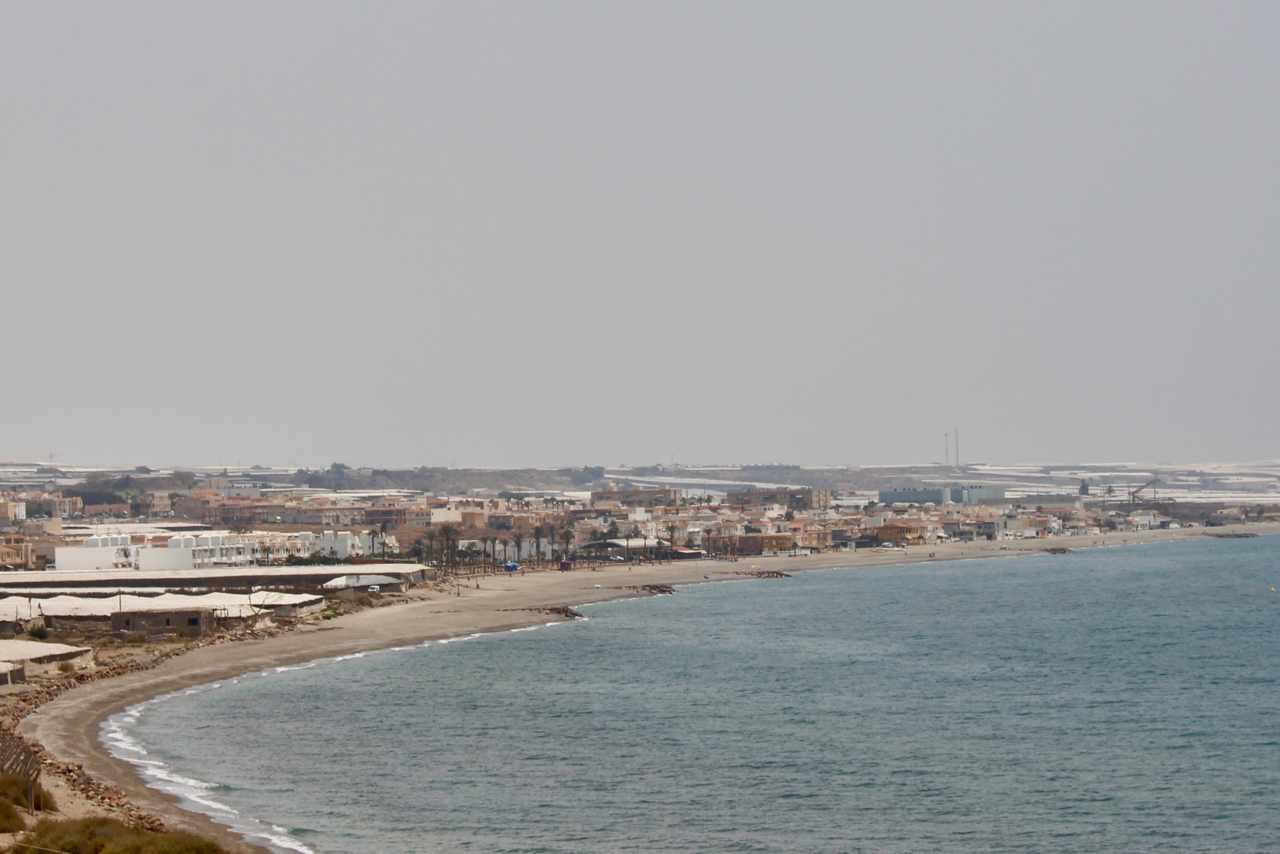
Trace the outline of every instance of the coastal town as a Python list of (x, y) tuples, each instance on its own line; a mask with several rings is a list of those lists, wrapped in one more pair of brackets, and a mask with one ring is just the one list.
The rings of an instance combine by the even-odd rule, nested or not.
[[(1037, 483), (997, 480), (976, 469), (968, 481), (939, 482), (941, 472), (902, 477), (874, 491), (794, 484), (742, 483), (679, 472), (564, 470), (532, 487), (511, 472), (466, 474), (471, 482), (499, 479), (496, 485), (455, 484), (454, 493), (380, 485), (365, 473), (336, 464), (323, 473), (297, 473), (308, 485), (288, 484), (279, 470), (46, 470), (39, 466), (0, 468), (0, 631), (24, 641), (50, 631), (84, 643), (191, 639), (265, 624), (282, 625), (323, 613), (330, 618), (393, 596), (461, 595), (486, 576), (683, 564), (713, 568), (766, 558), (841, 566), (874, 559), (911, 560), (1011, 548), (1065, 553), (1078, 546), (1166, 531), (1224, 536), (1223, 526), (1280, 522), (1280, 504), (1266, 500), (1274, 483), (1226, 502), (1220, 490), (1193, 500), (1168, 498), (1169, 474), (1114, 485), (1062, 473), (1055, 482), (1076, 482), (1074, 491), (1036, 492)], [(30, 644), (0, 654), (0, 684), (86, 658), (84, 648), (69, 648), (47, 662), (30, 658)]]
[(700, 581), (784, 578), (792, 572), (830, 567), (872, 567), (998, 555), (1062, 554), (1086, 548), (1202, 537), (1251, 537), (1280, 530), (1280, 507), (1264, 477), (1262, 489), (1170, 499), (1165, 478), (1129, 473), (1118, 483), (1057, 476), (1058, 491), (1039, 491), (1037, 482), (1000, 482), (980, 470), (951, 481), (943, 471), (898, 478), (873, 491), (798, 484), (742, 483), (678, 473), (569, 470), (557, 482), (534, 484), (508, 473), (447, 492), (370, 483), (370, 474), (335, 466), (303, 486), (255, 471), (91, 470), (47, 476), (36, 467), (0, 469), (0, 719), (0, 770), (40, 786), (65, 817), (106, 816), (140, 832), (190, 830), (228, 850), (258, 851), (209, 818), (171, 808), (81, 727), (141, 698), (266, 667), (303, 663), (325, 655), (359, 655), (391, 645), (463, 637), (580, 618), (574, 607), (623, 596), (658, 595)]
[(341, 488), (345, 467), (333, 466), (328, 474), (333, 487), (282, 484), (251, 471), (211, 473), (176, 471), (91, 472), (83, 478), (48, 478), (46, 483), (0, 485), (0, 567), (10, 571), (189, 570), (201, 568), (392, 560), (450, 567), (590, 559), (661, 560), (815, 554), (870, 548), (930, 546), (942, 543), (1089, 536), (1111, 531), (1140, 531), (1278, 518), (1273, 494), (1171, 498), (1160, 477), (1116, 487), (1095, 487), (1084, 477), (1071, 491), (1035, 492), (1011, 490), (990, 480), (899, 484), (876, 490), (841, 490), (802, 485), (717, 483), (674, 486), (587, 469), (572, 472), (590, 488), (533, 489), (511, 486), (473, 487), (454, 494), (399, 488)]

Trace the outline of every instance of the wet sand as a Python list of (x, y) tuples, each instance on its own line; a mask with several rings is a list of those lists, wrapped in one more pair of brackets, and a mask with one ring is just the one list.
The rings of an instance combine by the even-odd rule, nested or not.
[[(820, 555), (741, 558), (735, 562), (709, 560), (640, 566), (614, 565), (597, 570), (545, 571), (488, 576), (460, 584), (456, 595), (434, 594), (430, 599), (363, 611), (272, 638), (207, 646), (168, 660), (151, 670), (87, 684), (66, 693), (20, 723), (20, 730), (64, 762), (81, 763), (90, 774), (121, 789), (139, 807), (161, 817), (173, 829), (188, 830), (215, 840), (232, 851), (262, 852), (205, 816), (180, 809), (176, 799), (146, 787), (130, 765), (112, 757), (99, 740), (100, 724), (108, 717), (144, 700), (180, 689), (258, 671), (317, 659), (481, 632), (502, 631), (557, 619), (536, 609), (570, 606), (640, 595), (624, 587), (649, 584), (675, 585), (734, 579), (734, 574), (764, 570), (797, 571), (1006, 556), (1041, 552), (1050, 547), (1084, 548), (1143, 544), (1203, 538), (1205, 530), (1193, 529), (1019, 541), (946, 544), (880, 552), (867, 550)], [(1264, 534), (1280, 532), (1280, 523), (1214, 528), (1211, 533), (1242, 531)], [(263, 715), (281, 711), (264, 709)]]

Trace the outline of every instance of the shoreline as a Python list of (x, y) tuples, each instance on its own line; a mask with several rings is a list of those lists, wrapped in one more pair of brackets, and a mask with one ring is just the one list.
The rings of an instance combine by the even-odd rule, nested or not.
[[(136, 807), (161, 817), (170, 828), (189, 831), (214, 840), (230, 851), (268, 853), (267, 848), (249, 843), (208, 816), (181, 808), (179, 798), (148, 787), (132, 765), (111, 755), (99, 735), (104, 720), (135, 705), (172, 692), (277, 667), (479, 633), (493, 633), (572, 618), (544, 613), (542, 609), (576, 606), (653, 594), (632, 588), (650, 584), (677, 585), (752, 578), (755, 571), (801, 572), (823, 569), (872, 567), (1041, 554), (1051, 548), (1084, 549), (1207, 539), (1205, 529), (1193, 528), (1033, 540), (955, 543), (882, 552), (866, 550), (806, 556), (743, 557), (735, 561), (704, 560), (641, 566), (620, 565), (561, 573), (554, 570), (533, 571), (526, 575), (496, 575), (467, 579), (458, 596), (439, 595), (434, 598), (346, 615), (319, 626), (306, 626), (275, 637), (206, 646), (166, 660), (151, 669), (91, 682), (62, 694), (23, 719), (17, 728), (26, 739), (39, 743), (60, 762), (80, 764), (91, 777), (119, 788)], [(1280, 532), (1279, 523), (1256, 523), (1212, 529), (1215, 534)]]

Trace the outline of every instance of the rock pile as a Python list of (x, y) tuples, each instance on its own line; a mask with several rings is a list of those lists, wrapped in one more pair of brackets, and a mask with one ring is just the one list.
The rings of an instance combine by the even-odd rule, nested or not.
[(113, 814), (128, 825), (154, 832), (162, 833), (167, 831), (167, 827), (161, 819), (134, 806), (123, 792), (111, 786), (100, 783), (87, 774), (81, 765), (56, 761), (50, 757), (44, 761), (44, 771), (52, 773), (64, 780), (69, 787), (87, 800)]
[[(274, 637), (296, 628), (299, 622), (282, 626), (274, 624), (242, 627), (234, 630), (215, 632), (188, 643), (159, 652), (147, 661), (131, 659), (33, 684), (26, 692), (11, 695), (0, 702), (0, 729), (16, 738), (23, 738), (16, 728), (19, 722), (65, 692), (86, 683), (152, 669), (161, 662), (201, 647), (236, 641)], [(38, 752), (44, 772), (62, 778), (71, 789), (131, 826), (155, 832), (167, 832), (163, 821), (132, 804), (121, 790), (95, 780), (78, 764), (60, 762), (39, 743), (28, 741), (32, 748)]]
[(583, 618), (586, 616), (568, 606), (549, 606), (538, 608), (514, 608), (500, 609), (504, 611), (531, 611), (551, 616), (559, 616), (571, 619)]
[[(40, 743), (28, 742), (39, 755), (43, 771), (63, 779), (71, 789), (132, 826), (162, 833), (166, 829), (162, 820), (134, 806), (120, 790), (95, 781), (80, 766), (57, 761)], [(130, 660), (101, 667), (91, 672), (82, 672), (34, 685), (30, 691), (9, 696), (0, 707), (0, 729), (15, 738), (22, 738), (17, 729), (17, 724), (45, 704), (71, 689), (87, 683), (153, 668), (156, 663)]]
[(67, 691), (80, 685), (99, 680), (154, 668), (154, 663), (131, 660), (102, 667), (90, 672), (82, 672), (33, 685), (29, 691), (9, 696), (0, 706), (0, 729), (16, 733), (17, 724), (44, 704), (51, 701)]
[(657, 595), (666, 595), (675, 594), (676, 590), (670, 585), (662, 584), (645, 584), (647, 585), (629, 586), (620, 587), (616, 589), (634, 590)]
[(547, 608), (539, 609), (543, 614), (561, 616), (567, 619), (575, 619), (584, 618), (585, 615), (568, 606), (556, 606)]

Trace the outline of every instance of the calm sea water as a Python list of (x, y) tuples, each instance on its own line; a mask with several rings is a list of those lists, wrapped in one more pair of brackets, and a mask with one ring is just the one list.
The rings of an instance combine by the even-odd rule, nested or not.
[(1073, 555), (979, 560), (923, 566), (813, 572), (787, 579), (699, 585), (669, 596), (591, 606), (589, 620), (257, 674), (146, 703), (109, 722), (103, 730), (117, 754), (141, 763), (153, 782), (278, 849), (343, 854), (418, 852), (875, 852), (986, 851), (1260, 852), (1280, 850), (1280, 593), (1280, 537), (1095, 550)]

